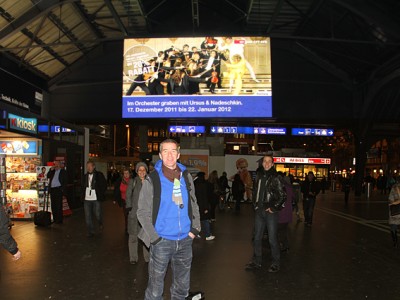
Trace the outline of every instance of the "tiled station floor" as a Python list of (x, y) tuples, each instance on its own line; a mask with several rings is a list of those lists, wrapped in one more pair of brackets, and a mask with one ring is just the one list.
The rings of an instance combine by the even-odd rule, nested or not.
[[(274, 274), (267, 273), (268, 263), (259, 271), (245, 271), (244, 266), (249, 261), (252, 252), (251, 237), (253, 226), (253, 212), (249, 204), (243, 204), (239, 214), (228, 209), (223, 212), (217, 212), (217, 219), (213, 226), (215, 241), (195, 240), (194, 245), (194, 258), (192, 268), (191, 289), (204, 291), (207, 299), (223, 300), (250, 299), (400, 299), (400, 249), (392, 249), (387, 218), (387, 196), (374, 192), (371, 198), (351, 196), (349, 204), (345, 207), (343, 193), (329, 191), (318, 196), (313, 227), (305, 227), (303, 222), (296, 222), (296, 216), (290, 227), (290, 251), (281, 256), (281, 271)], [(127, 244), (127, 237), (124, 232), (122, 211), (107, 200), (104, 204), (105, 228), (103, 233), (93, 238), (86, 238), (83, 209), (78, 209), (61, 225), (54, 225), (50, 228), (36, 228), (32, 222), (17, 222), (11, 231), (23, 253), (23, 259), (14, 263), (7, 252), (0, 250), (0, 300), (15, 299), (142, 299), (147, 282), (147, 264), (141, 259), (137, 265), (129, 264)], [(165, 289), (165, 299), (169, 299), (170, 271)], [(268, 245), (265, 240), (265, 262), (269, 259)]]

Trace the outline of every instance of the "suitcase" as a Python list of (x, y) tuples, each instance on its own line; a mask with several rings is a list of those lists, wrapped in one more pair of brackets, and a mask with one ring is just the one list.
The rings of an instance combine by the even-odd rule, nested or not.
[(47, 211), (40, 211), (34, 213), (34, 224), (38, 226), (42, 226), (46, 227), (51, 225), (51, 213)]
[(35, 212), (34, 215), (34, 224), (37, 226), (49, 227), (52, 223), (51, 218), (51, 214), (48, 210), (48, 204), (49, 196), (48, 191), (45, 191), (44, 198), (44, 206), (42, 211)]

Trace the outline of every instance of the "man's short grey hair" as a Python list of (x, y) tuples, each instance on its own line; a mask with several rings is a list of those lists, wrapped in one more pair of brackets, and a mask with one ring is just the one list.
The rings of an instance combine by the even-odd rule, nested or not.
[(163, 148), (163, 144), (168, 143), (172, 143), (176, 145), (177, 146), (178, 154), (180, 151), (180, 147), (177, 141), (173, 139), (167, 139), (163, 141), (160, 144), (160, 148), (159, 152), (161, 153)]
[(95, 167), (95, 162), (91, 160), (89, 160), (88, 159), (87, 164), (92, 164), (93, 167)]

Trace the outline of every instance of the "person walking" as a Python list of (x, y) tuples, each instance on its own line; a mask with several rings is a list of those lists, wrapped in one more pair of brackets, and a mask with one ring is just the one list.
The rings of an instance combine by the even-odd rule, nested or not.
[(191, 265), (192, 261), (192, 246), (193, 240), (199, 233), (201, 229), (199, 211), (195, 194), (193, 180), (185, 166), (177, 162), (180, 156), (180, 149), (178, 143), (172, 139), (167, 139), (160, 143), (160, 160), (155, 165), (155, 171), (147, 176), (143, 184), (139, 197), (137, 217), (142, 227), (138, 236), (150, 249), (150, 259), (148, 269), (148, 283), (145, 293), (145, 300), (159, 300), (163, 299), (164, 281), (169, 262), (171, 264), (172, 271), (171, 300), (185, 299), (189, 294)]
[(232, 196), (235, 203), (235, 211), (240, 211), (240, 204), (243, 199), (245, 191), (245, 186), (241, 179), (239, 173), (235, 174), (232, 185)]
[(288, 176), (283, 176), (283, 182), (287, 197), (286, 196), (286, 201), (283, 208), (279, 211), (278, 228), (278, 237), (280, 242), (280, 246), (281, 252), (288, 252), (289, 250), (288, 225), (292, 222), (293, 214), (292, 206), (294, 201), (294, 197), (295, 197), (292, 185)]
[(53, 216), (53, 220), (55, 224), (63, 224), (63, 196), (65, 196), (66, 192), (67, 178), (67, 174), (65, 170), (61, 168), (59, 161), (54, 161), (54, 167), (48, 172), (47, 177), (49, 180), (50, 193), (51, 201), (51, 208)]
[(321, 180), (321, 186), (322, 194), (325, 194), (325, 191), (327, 187), (327, 180), (325, 175), (324, 175)]
[(22, 255), (15, 240), (11, 235), (9, 229), (9, 219), (2, 205), (0, 205), (0, 245), (13, 256), (12, 259), (14, 260), (18, 260), (20, 259)]
[(127, 193), (128, 185), (132, 177), (129, 169), (123, 169), (122, 175), (124, 175), (118, 179), (117, 180), (114, 187), (114, 204), (116, 203), (122, 208), (123, 216), (124, 214), (125, 226), (125, 230), (127, 233), (127, 221), (128, 213), (126, 205), (126, 197)]
[(196, 198), (199, 208), (202, 231), (204, 231), (206, 241), (214, 240), (215, 236), (211, 232), (211, 227), (209, 214), (210, 206), (210, 199), (212, 195), (213, 191), (213, 187), (205, 178), (205, 173), (200, 171), (194, 181), (195, 191)]
[(259, 170), (256, 179), (255, 189), (253, 189), (253, 200), (255, 208), (255, 225), (253, 245), (253, 257), (250, 263), (246, 264), (246, 270), (254, 270), (261, 269), (262, 263), (262, 242), (265, 228), (267, 227), (269, 243), (271, 248), (272, 262), (267, 272), (274, 273), (280, 271), (280, 249), (278, 239), (278, 226), (279, 210), (281, 210), (286, 200), (286, 193), (281, 178), (279, 178), (274, 166), (274, 162), (272, 154), (264, 156), (262, 164), (263, 168)]
[(210, 215), (211, 221), (215, 222), (216, 220), (215, 213), (216, 207), (218, 204), (219, 198), (221, 194), (219, 183), (218, 173), (215, 169), (209, 174), (208, 181), (212, 187), (212, 192), (210, 200)]
[(349, 178), (343, 178), (342, 183), (342, 189), (345, 195), (345, 205), (349, 204), (348, 203), (350, 193), (351, 189), (351, 182)]
[(105, 200), (105, 194), (107, 187), (107, 183), (105, 178), (102, 172), (96, 170), (94, 161), (88, 161), (86, 167), (88, 172), (84, 175), (83, 182), (83, 194), (84, 204), (85, 218), (87, 229), (87, 237), (94, 237), (94, 227), (93, 220), (95, 216), (97, 220), (99, 225), (100, 232), (103, 230), (103, 220), (101, 202)]
[(316, 196), (317, 196), (320, 190), (318, 183), (315, 178), (313, 171), (309, 171), (307, 176), (302, 186), (303, 200), (303, 206), (305, 222), (305, 225), (310, 227), (312, 226), (313, 218), (313, 213), (316, 200)]
[(394, 209), (399, 207), (400, 205), (400, 183), (396, 182), (392, 187), (388, 198), (389, 204), (389, 222), (391, 234), (393, 245), (396, 248), (398, 248), (398, 227), (400, 224), (400, 209)]
[[(128, 216), (127, 231), (129, 235), (128, 243), (130, 262), (132, 264), (136, 264), (138, 260), (138, 239), (139, 225), (137, 215), (139, 196), (142, 186), (148, 171), (147, 165), (143, 162), (140, 162), (136, 165), (135, 170), (138, 176), (134, 178), (129, 180), (127, 189), (126, 208), (128, 212)], [(143, 245), (143, 255), (145, 262), (149, 262), (149, 250)]]
[[(224, 204), (225, 202), (230, 210), (230, 204), (228, 201), (227, 203), (227, 195), (229, 192), (230, 187), (228, 181), (229, 183), (227, 176), (227, 172), (226, 174), (225, 170), (219, 178), (219, 184), (223, 198), (224, 198)], [(229, 202), (231, 200), (229, 199), (228, 199)], [(228, 189), (228, 193), (227, 191)]]
[(299, 180), (292, 177), (290, 177), (292, 183), (292, 187), (294, 195), (294, 200), (292, 204), (297, 217), (297, 222), (301, 222), (300, 212), (299, 208), (299, 204), (301, 197), (301, 186)]

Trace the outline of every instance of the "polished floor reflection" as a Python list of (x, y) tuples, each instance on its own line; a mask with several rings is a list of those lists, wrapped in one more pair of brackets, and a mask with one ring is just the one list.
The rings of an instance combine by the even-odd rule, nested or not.
[[(349, 299), (399, 299), (400, 291), (399, 281), (400, 251), (392, 248), (387, 220), (388, 215), (386, 197), (376, 193), (369, 200), (364, 197), (351, 197), (348, 207), (344, 205), (344, 195), (340, 192), (328, 192), (317, 197), (313, 228), (304, 227), (304, 223), (294, 221), (290, 226), (290, 252), (282, 254), (281, 271), (274, 274), (267, 273), (268, 263), (259, 271), (245, 271), (244, 266), (250, 259), (252, 250), (251, 237), (253, 226), (253, 213), (250, 204), (243, 204), (240, 213), (227, 210), (217, 213), (217, 220), (213, 225), (213, 233), (217, 236), (214, 241), (197, 240), (194, 244), (194, 256), (191, 285), (192, 290), (204, 290), (207, 299)], [(17, 222), (12, 231), (23, 253), (23, 258), (17, 262), (11, 261), (11, 256), (1, 249), (0, 256), (0, 299), (142, 299), (147, 281), (147, 266), (141, 259), (137, 265), (129, 265), (127, 242), (127, 237), (124, 232), (122, 211), (107, 200), (104, 204), (105, 226), (104, 233), (93, 238), (86, 238), (83, 210), (75, 210), (73, 216), (66, 219), (64, 225), (55, 225), (51, 228), (37, 228), (30, 222)], [(169, 299), (169, 273), (165, 291), (165, 299)], [(265, 262), (269, 257), (268, 245), (265, 240)]]

